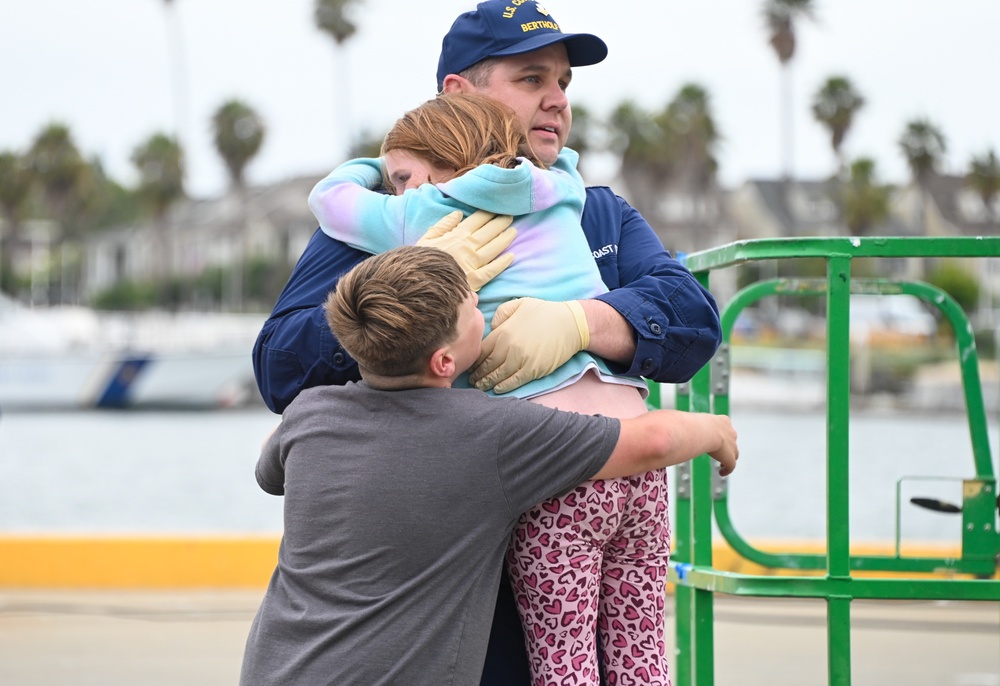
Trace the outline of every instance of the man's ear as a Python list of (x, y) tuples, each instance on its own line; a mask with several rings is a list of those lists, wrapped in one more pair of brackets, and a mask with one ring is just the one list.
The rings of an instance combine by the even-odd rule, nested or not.
[(456, 74), (449, 74), (444, 79), (441, 93), (471, 93), (475, 91), (474, 87), (468, 79)]
[(448, 379), (453, 379), (456, 375), (456, 361), (454, 356), (448, 347), (443, 347), (434, 351), (430, 358), (428, 365), (430, 374), (434, 377)]

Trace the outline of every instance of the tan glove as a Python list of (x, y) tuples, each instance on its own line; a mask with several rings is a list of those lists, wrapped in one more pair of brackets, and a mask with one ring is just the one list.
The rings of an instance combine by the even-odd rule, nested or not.
[(548, 375), (590, 344), (589, 328), (583, 308), (578, 301), (554, 302), (530, 298), (519, 298), (505, 303), (499, 307), (492, 321), (492, 332), (483, 340), (482, 349), (469, 381), (482, 391), (492, 389), (497, 393), (506, 393), (534, 380)]
[(476, 291), (506, 269), (514, 260), (514, 255), (510, 253), (500, 254), (509, 246), (516, 236), (516, 229), (509, 227), (514, 218), (504, 215), (499, 216), (479, 210), (463, 220), (461, 211), (456, 210), (442, 218), (417, 241), (417, 246), (438, 248), (452, 255), (465, 273), (471, 289)]

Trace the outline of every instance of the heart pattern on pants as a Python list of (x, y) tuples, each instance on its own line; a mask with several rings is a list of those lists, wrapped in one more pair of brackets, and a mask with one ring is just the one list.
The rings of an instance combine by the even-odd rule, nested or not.
[(638, 476), (587, 482), (560, 498), (553, 498), (524, 513), (516, 525), (507, 554), (508, 569), (525, 635), (533, 686), (565, 685), (596, 686), (601, 683), (596, 652), (599, 641), (608, 686), (639, 684), (646, 686), (670, 686), (664, 640), (665, 589), (670, 542), (665, 470), (657, 470)]

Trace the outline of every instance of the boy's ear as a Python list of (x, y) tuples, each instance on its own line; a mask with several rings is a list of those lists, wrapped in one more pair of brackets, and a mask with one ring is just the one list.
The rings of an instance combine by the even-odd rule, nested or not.
[(442, 85), (442, 93), (473, 93), (474, 89), (470, 81), (464, 77), (456, 74), (448, 74), (445, 78)]
[(428, 365), (430, 374), (435, 377), (450, 379), (456, 375), (456, 361), (454, 356), (448, 347), (443, 347), (434, 351), (431, 356)]

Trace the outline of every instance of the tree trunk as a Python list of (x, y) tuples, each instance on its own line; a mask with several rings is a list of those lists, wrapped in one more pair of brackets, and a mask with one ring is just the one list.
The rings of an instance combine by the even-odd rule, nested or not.
[(783, 179), (788, 180), (794, 179), (794, 149), (792, 76), (790, 62), (786, 62), (782, 66), (781, 88), (782, 92), (782, 145)]

